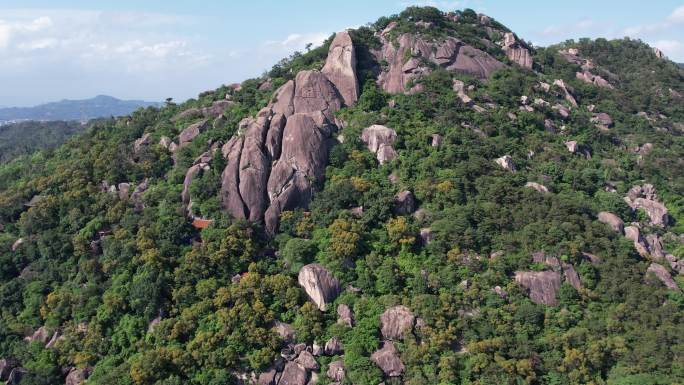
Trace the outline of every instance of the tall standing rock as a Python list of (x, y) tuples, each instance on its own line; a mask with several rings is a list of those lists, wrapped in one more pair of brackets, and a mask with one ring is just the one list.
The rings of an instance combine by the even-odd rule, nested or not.
[(325, 268), (319, 264), (316, 263), (303, 266), (298, 274), (298, 282), (305, 290), (307, 294), (322, 312), (326, 310), (328, 304), (335, 300), (340, 292), (340, 282), (329, 272)]
[(338, 90), (344, 101), (345, 105), (352, 106), (357, 101), (359, 93), (359, 87), (356, 72), (356, 55), (354, 46), (351, 37), (347, 31), (343, 31), (336, 34), (330, 46), (328, 56), (325, 65), (321, 71)]

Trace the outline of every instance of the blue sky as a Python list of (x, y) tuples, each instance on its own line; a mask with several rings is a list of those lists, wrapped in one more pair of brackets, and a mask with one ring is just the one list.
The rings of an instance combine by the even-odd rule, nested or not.
[(546, 1), (462, 0), (458, 1), (364, 0), (326, 1), (298, 0), (290, 1), (164, 0), (117, 0), (0, 0), (0, 106), (30, 105), (66, 98), (75, 99), (104, 94), (130, 99), (162, 100), (169, 96), (181, 101), (208, 89), (260, 75), (281, 58), (301, 49), (309, 42), (317, 43), (336, 31), (365, 24), (381, 16), (397, 13), (408, 5), (433, 5), (445, 10), (468, 8), (490, 15), (509, 27), (521, 37), (538, 45), (546, 45), (571, 38), (592, 37), (618, 38), (628, 36), (641, 39), (660, 48), (675, 61), (684, 62), (684, 1), (582, 0), (558, 2)]

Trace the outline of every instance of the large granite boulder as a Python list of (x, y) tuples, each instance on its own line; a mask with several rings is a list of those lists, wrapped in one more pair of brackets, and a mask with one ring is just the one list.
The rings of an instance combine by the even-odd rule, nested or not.
[(13, 369), (19, 365), (19, 363), (16, 359), (12, 358), (3, 358), (1, 359), (0, 360), (0, 381), (4, 381), (7, 380), (12, 370)]
[(345, 325), (352, 328), (354, 322), (353, 319), (353, 315), (351, 310), (348, 305), (344, 304), (339, 304), (337, 308), (338, 319), (337, 322), (339, 324)]
[(318, 370), (320, 367), (315, 358), (310, 352), (306, 350), (302, 350), (299, 354), (295, 361), (296, 362), (303, 367), (308, 370)]
[(632, 187), (624, 199), (629, 206), (634, 210), (641, 209), (647, 213), (650, 221), (650, 225), (657, 226), (667, 226), (669, 222), (669, 217), (667, 208), (660, 202), (658, 200), (654, 186), (650, 184), (643, 184), (645, 185)]
[(179, 136), (179, 147), (182, 147), (193, 141), (192, 140), (209, 127), (208, 120), (204, 119), (189, 126), (182, 131)]
[(26, 369), (22, 367), (17, 367), (12, 369), (5, 384), (8, 385), (18, 385), (21, 383), (22, 379), (25, 375), (29, 373), (30, 372)]
[(285, 367), (282, 373), (278, 382), (278, 385), (306, 385), (308, 377), (306, 369), (299, 364), (295, 362), (288, 362)]
[(511, 156), (509, 155), (505, 155), (495, 160), (498, 165), (504, 169), (511, 172), (515, 172), (516, 171), (516, 167)]
[(657, 263), (651, 263), (646, 272), (653, 273), (669, 290), (681, 291), (681, 290), (676, 283), (672, 278), (669, 272), (661, 265)]
[(181, 199), (184, 205), (188, 205), (190, 202), (190, 190), (189, 192), (190, 185), (196, 176), (202, 171), (207, 171), (210, 169), (208, 163), (200, 163), (190, 167), (187, 171), (184, 179), (182, 192), (181, 193)]
[(391, 341), (386, 341), (382, 343), (382, 347), (371, 355), (371, 359), (387, 376), (392, 377), (401, 376), (405, 368), (399, 356), (397, 349)]
[(326, 343), (324, 347), (324, 353), (327, 355), (331, 355), (329, 356), (340, 354), (343, 352), (343, 348), (342, 343), (339, 338), (335, 337), (331, 337)]
[(393, 159), (397, 156), (396, 152), (393, 147), (393, 145), (396, 140), (397, 136), (396, 132), (392, 129), (382, 125), (373, 125), (363, 129), (361, 139), (366, 145), (369, 150), (375, 154), (380, 164), (382, 164)]
[(345, 376), (344, 362), (341, 360), (331, 362), (328, 367), (326, 374), (331, 380), (340, 382), (344, 380)]
[(80, 385), (85, 382), (91, 372), (87, 369), (83, 369), (73, 368), (66, 377), (65, 381), (65, 385)]
[(572, 106), (577, 107), (578, 105), (575, 98), (574, 97), (562, 79), (557, 79), (552, 83), (556, 86), (560, 88), (564, 95), (566, 101), (568, 101)]
[(543, 185), (536, 182), (527, 182), (525, 185), (525, 187), (533, 189), (541, 193), (549, 193), (549, 191), (547, 187)]
[(151, 141), (150, 137), (150, 133), (145, 133), (142, 137), (134, 141), (134, 152), (138, 152), (143, 148), (141, 147), (147, 146), (149, 145)]
[(515, 281), (529, 291), (529, 296), (532, 301), (538, 304), (553, 305), (557, 305), (557, 299), (556, 297), (562, 282), (562, 278), (559, 272), (553, 271), (517, 271), (515, 274)]
[(329, 303), (335, 300), (340, 292), (340, 282), (329, 272), (325, 268), (319, 264), (314, 263), (302, 267), (299, 272), (298, 281), (312, 301), (316, 304), (321, 311), (325, 311)]
[(358, 100), (359, 88), (356, 72), (356, 58), (355, 49), (351, 37), (347, 31), (343, 31), (336, 34), (330, 46), (325, 65), (321, 71), (336, 88), (342, 97), (345, 105), (351, 106)]
[(609, 212), (599, 212), (598, 217), (599, 221), (608, 225), (615, 231), (621, 234), (624, 232), (624, 223), (621, 218), (614, 214)]
[(407, 89), (410, 82), (432, 71), (430, 66), (425, 64), (423, 60), (451, 71), (467, 74), (482, 79), (488, 78), (495, 71), (506, 66), (485, 52), (475, 48), (454, 37), (448, 37), (444, 40), (428, 41), (421, 36), (405, 33), (397, 37), (396, 42), (384, 35), (389, 31), (387, 29), (377, 35), (382, 43), (382, 47), (372, 52), (378, 62), (386, 62), (387, 66), (381, 72), (378, 77), (378, 83), (386, 91), (393, 93), (404, 93), (413, 91)]
[(293, 102), (295, 113), (305, 113), (322, 112), (329, 121), (334, 121), (332, 114), (342, 106), (342, 98), (332, 83), (328, 80), (324, 74), (318, 71), (308, 70), (306, 71), (300, 71), (295, 78), (295, 86)]
[(394, 213), (398, 215), (408, 215), (414, 212), (416, 207), (415, 199), (412, 192), (408, 190), (404, 190), (394, 195)]
[(43, 345), (44, 345), (49, 341), (53, 334), (51, 333), (50, 332), (46, 326), (42, 326), (39, 328), (29, 336), (25, 337), (25, 340), (29, 342), (39, 342)]
[(526, 44), (518, 40), (512, 32), (506, 32), (504, 35), (504, 39), (502, 44), (502, 48), (506, 54), (509, 60), (525, 68), (531, 69), (533, 62), (532, 57)]
[(283, 341), (287, 342), (291, 342), (295, 340), (296, 336), (296, 332), (294, 328), (289, 324), (278, 321), (276, 321), (273, 329), (280, 337)]
[(601, 112), (603, 113), (595, 113), (591, 119), (591, 122), (596, 124), (600, 126), (608, 128), (613, 126), (613, 121), (611, 117), (606, 113)]
[(625, 237), (633, 241), (634, 246), (638, 253), (647, 259), (650, 255), (648, 247), (643, 238), (638, 227), (634, 226), (626, 226), (624, 230)]
[(406, 333), (410, 333), (412, 331), (415, 324), (415, 317), (411, 311), (407, 307), (399, 305), (389, 308), (380, 316), (381, 328), (381, 333), (384, 339), (402, 339)]

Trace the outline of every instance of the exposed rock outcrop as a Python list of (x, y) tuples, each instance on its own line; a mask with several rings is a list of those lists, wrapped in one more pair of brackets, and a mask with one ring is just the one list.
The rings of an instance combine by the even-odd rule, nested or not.
[(558, 87), (562, 90), (564, 94), (565, 100), (569, 102), (572, 106), (577, 107), (578, 105), (575, 98), (574, 97), (562, 79), (556, 79), (553, 83), (554, 85)]
[(592, 74), (591, 72), (585, 70), (581, 72), (576, 72), (576, 78), (590, 84), (593, 84), (597, 86), (611, 89), (614, 88), (609, 82), (600, 76)]
[(613, 126), (613, 121), (611, 117), (606, 113), (595, 113), (591, 119), (591, 122), (596, 124), (596, 125), (600, 127), (609, 128)]
[(495, 160), (497, 164), (506, 170), (513, 172), (517, 171), (516, 170), (516, 167), (511, 156), (509, 155), (505, 155)]
[(531, 69), (532, 67), (533, 61), (529, 51), (529, 47), (525, 43), (518, 40), (512, 32), (506, 32), (504, 35), (504, 39), (502, 43), (502, 48), (511, 61), (525, 68)]
[(80, 385), (85, 382), (88, 377), (90, 373), (90, 369), (83, 369), (73, 368), (66, 377), (65, 381), (65, 385)]
[(324, 347), (324, 352), (325, 354), (330, 356), (339, 354), (343, 352), (343, 347), (341, 342), (339, 338), (335, 337), (333, 337), (327, 341)]
[(465, 84), (464, 82), (460, 80), (455, 79), (454, 78), (452, 87), (463, 104), (468, 105), (472, 105), (473, 101), (465, 92)]
[(375, 153), (380, 164), (383, 164), (396, 158), (397, 154), (393, 147), (393, 145), (396, 140), (397, 136), (396, 132), (392, 129), (382, 125), (373, 125), (363, 129), (361, 139), (372, 153)]
[(636, 186), (632, 187), (625, 198), (624, 198), (626, 202), (633, 210), (642, 209), (647, 213), (651, 225), (656, 226), (667, 226), (669, 222), (669, 218), (668, 211), (664, 204), (658, 201), (654, 186), (650, 184), (645, 184), (642, 186)]
[(371, 359), (387, 376), (392, 377), (401, 376), (405, 368), (399, 356), (397, 349), (391, 341), (386, 341), (382, 343), (382, 347), (371, 355)]
[(609, 212), (598, 212), (598, 220), (603, 223), (607, 224), (615, 231), (621, 234), (624, 232), (624, 223), (621, 218), (614, 214)]
[(648, 248), (642, 236), (638, 227), (634, 226), (626, 226), (624, 230), (625, 237), (633, 241), (635, 248), (640, 255), (646, 258), (650, 256)]
[(522, 286), (529, 290), (529, 296), (532, 301), (539, 304), (552, 305), (556, 305), (558, 301), (556, 297), (561, 285), (562, 278), (559, 272), (553, 271), (517, 271), (515, 274), (515, 281)]
[(299, 284), (303, 287), (307, 294), (318, 307), (321, 311), (325, 311), (329, 303), (333, 301), (340, 294), (340, 283), (335, 277), (322, 266), (314, 263), (305, 266), (300, 269), (298, 277)]
[(419, 36), (406, 33), (399, 36), (396, 45), (385, 36), (386, 30), (378, 35), (382, 43), (382, 47), (372, 52), (378, 62), (386, 62), (388, 67), (379, 74), (378, 83), (383, 89), (391, 93), (401, 93), (410, 92), (407, 88), (410, 83), (431, 71), (430, 66), (423, 61), (426, 61), (449, 70), (466, 74), (482, 79), (488, 78), (495, 70), (504, 68), (503, 64), (485, 52), (475, 48), (454, 37), (449, 37), (440, 41), (428, 41)]
[(299, 364), (295, 362), (288, 362), (285, 367), (282, 373), (278, 382), (278, 385), (306, 385), (308, 377), (306, 369)]
[(411, 332), (415, 323), (415, 317), (411, 311), (407, 307), (399, 305), (389, 308), (380, 316), (381, 328), (381, 333), (384, 339), (399, 339), (403, 338), (405, 334)]
[(673, 290), (677, 291), (681, 291), (681, 290), (676, 283), (672, 278), (669, 272), (661, 265), (657, 263), (651, 263), (648, 268), (647, 272), (653, 273), (667, 288)]
[(1, 359), (0, 360), (0, 381), (4, 381), (7, 380), (12, 370), (13, 369), (19, 365), (19, 363), (16, 359), (12, 358), (3, 358)]
[(186, 128), (180, 133), (179, 138), (179, 147), (182, 147), (188, 144), (205, 130), (209, 127), (208, 120), (205, 119), (198, 122), (192, 124)]
[(533, 189), (541, 193), (549, 193), (549, 191), (547, 187), (541, 184), (534, 182), (527, 182), (525, 185), (525, 187)]
[(340, 382), (344, 380), (345, 376), (344, 362), (341, 360), (331, 362), (328, 367), (326, 374), (331, 380)]
[(348, 326), (348, 327), (352, 327), (354, 322), (353, 319), (353, 315), (351, 310), (348, 305), (344, 304), (339, 304), (337, 308), (338, 319), (337, 323)]
[(412, 192), (408, 190), (404, 190), (394, 195), (394, 213), (398, 215), (409, 215), (415, 211), (415, 199)]
[(356, 58), (355, 49), (350, 36), (348, 32), (344, 31), (336, 34), (330, 46), (326, 63), (321, 71), (337, 89), (342, 97), (345, 105), (351, 106), (358, 100), (359, 88), (356, 72)]

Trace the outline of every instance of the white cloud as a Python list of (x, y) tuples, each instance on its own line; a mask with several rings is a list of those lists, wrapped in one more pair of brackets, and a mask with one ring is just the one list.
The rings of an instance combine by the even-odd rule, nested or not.
[(670, 15), (669, 14), (668, 21), (675, 23), (684, 23), (684, 5), (677, 7)]

